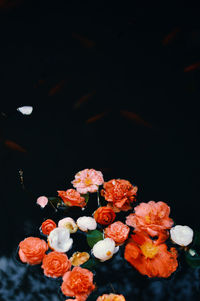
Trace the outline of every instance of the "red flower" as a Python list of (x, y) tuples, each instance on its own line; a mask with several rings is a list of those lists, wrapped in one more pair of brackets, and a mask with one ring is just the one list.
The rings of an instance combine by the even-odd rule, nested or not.
[(71, 263), (66, 254), (54, 251), (44, 256), (42, 264), (42, 267), (44, 271), (44, 274), (49, 277), (59, 277), (64, 275), (71, 267)]
[(107, 237), (113, 239), (115, 241), (116, 245), (120, 245), (123, 244), (128, 237), (130, 229), (128, 226), (123, 223), (119, 221), (117, 221), (110, 225), (106, 228), (105, 227), (104, 233), (105, 237)]
[(69, 206), (75, 206), (82, 207), (86, 206), (85, 198), (83, 196), (82, 198), (79, 192), (78, 192), (74, 189), (69, 189), (66, 191), (58, 191), (58, 194), (62, 199), (65, 204)]
[(50, 219), (48, 219), (44, 221), (41, 226), (41, 229), (44, 235), (49, 235), (51, 231), (57, 227), (56, 223), (52, 220)]
[(110, 224), (115, 220), (116, 216), (115, 212), (110, 208), (106, 206), (102, 206), (104, 207), (99, 207), (94, 213), (94, 217), (97, 223), (101, 224), (102, 225), (108, 225)]
[(104, 189), (101, 190), (101, 194), (109, 203), (108, 207), (112, 207), (115, 212), (123, 211), (127, 211), (131, 209), (130, 203), (131, 204), (136, 198), (136, 194), (138, 189), (137, 186), (133, 186), (129, 181), (125, 180), (118, 179), (116, 180), (114, 179), (104, 183)]

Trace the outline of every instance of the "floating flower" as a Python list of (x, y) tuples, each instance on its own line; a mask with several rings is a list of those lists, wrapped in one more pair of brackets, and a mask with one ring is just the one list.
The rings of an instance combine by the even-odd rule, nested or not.
[(173, 224), (173, 220), (169, 217), (170, 212), (170, 208), (166, 203), (162, 202), (157, 202), (151, 201), (147, 203), (141, 203), (136, 207), (135, 208), (135, 213), (130, 214), (126, 219), (126, 224), (135, 228), (136, 231), (142, 231), (146, 232), (151, 236), (158, 236), (160, 232), (164, 231), (171, 228)]
[(42, 267), (44, 271), (44, 274), (49, 277), (53, 277), (54, 278), (63, 276), (71, 267), (71, 262), (68, 258), (67, 255), (59, 252), (53, 251), (44, 256), (41, 268)]
[(92, 251), (93, 255), (101, 261), (103, 262), (104, 261), (108, 260), (112, 257), (115, 252), (115, 243), (113, 239), (109, 238), (105, 238), (104, 240), (101, 240), (96, 243), (93, 247)]
[(126, 245), (125, 250), (124, 256), (126, 260), (142, 274), (151, 277), (161, 277), (166, 278), (170, 276), (177, 268), (178, 264), (177, 259), (177, 253), (175, 248), (172, 248), (168, 251), (166, 244), (160, 244), (155, 240), (151, 240), (147, 234), (139, 232), (132, 236), (132, 240)]
[(193, 238), (193, 231), (190, 227), (186, 226), (176, 225), (176, 226), (170, 229), (170, 232), (171, 240), (175, 243), (181, 246), (186, 246), (190, 244), (192, 242)]
[(27, 263), (31, 265), (33, 265), (41, 263), (46, 251), (48, 250), (48, 246), (46, 242), (43, 240), (39, 238), (35, 237), (29, 237), (20, 242), (19, 247), (19, 251), (18, 253), (20, 258), (22, 262)]
[(51, 249), (52, 249), (55, 251), (61, 252), (65, 253), (66, 252), (71, 248), (73, 243), (73, 239), (70, 238), (70, 233), (68, 229), (62, 227), (58, 227), (51, 231), (48, 237), (48, 243)]
[(102, 206), (104, 207), (99, 207), (94, 213), (94, 217), (97, 223), (101, 224), (102, 225), (108, 225), (110, 224), (115, 220), (116, 216), (116, 215), (112, 208), (106, 207), (108, 206)]
[(78, 228), (82, 231), (87, 232), (89, 230), (95, 230), (97, 226), (97, 224), (94, 218), (87, 216), (82, 216), (84, 217), (79, 217), (76, 222), (77, 222)]
[(67, 296), (72, 297), (76, 297), (76, 299), (74, 300), (81, 301), (85, 301), (87, 298), (95, 288), (95, 286), (93, 283), (93, 273), (86, 269), (84, 269), (80, 267), (74, 267), (72, 271), (69, 271), (64, 274), (63, 278), (63, 282), (61, 288), (62, 293)]
[(49, 235), (51, 231), (57, 227), (56, 223), (52, 220), (50, 219), (48, 219), (44, 221), (41, 226), (42, 233), (45, 235)]
[(104, 181), (102, 173), (93, 169), (85, 169), (81, 171), (80, 171), (75, 175), (75, 179), (72, 182), (73, 185), (79, 193), (85, 194), (88, 192), (92, 193), (97, 191), (100, 184), (101, 185), (102, 185)]
[(117, 221), (110, 225), (106, 228), (104, 229), (104, 233), (105, 237), (108, 237), (114, 240), (115, 241), (116, 245), (122, 245), (128, 237), (130, 230), (130, 228), (126, 225), (120, 221)]
[(78, 230), (78, 226), (77, 225), (73, 219), (69, 217), (68, 217), (61, 219), (58, 223), (58, 227), (63, 227), (68, 229), (70, 233), (74, 233)]
[(25, 106), (17, 108), (17, 112), (18, 111), (24, 115), (30, 115), (32, 113), (33, 109), (33, 107), (31, 106)]
[(98, 297), (96, 301), (126, 301), (123, 295), (115, 294), (112, 293), (108, 294), (103, 294), (103, 295)]
[(66, 191), (58, 191), (58, 195), (62, 198), (63, 202), (68, 206), (75, 206), (82, 207), (86, 206), (85, 198), (83, 197), (81, 197), (80, 193), (74, 189), (69, 189)]
[(83, 264), (84, 263), (89, 260), (90, 256), (87, 252), (75, 252), (70, 259), (71, 262), (73, 266), (78, 266)]
[(36, 203), (42, 208), (44, 208), (48, 203), (48, 198), (45, 196), (41, 196), (38, 198), (37, 199)]
[(131, 203), (136, 200), (136, 194), (138, 189), (137, 186), (133, 186), (129, 181), (120, 179), (114, 179), (104, 183), (104, 189), (101, 190), (101, 195), (109, 202), (108, 206), (112, 208), (116, 212), (123, 211), (127, 211), (131, 209)]

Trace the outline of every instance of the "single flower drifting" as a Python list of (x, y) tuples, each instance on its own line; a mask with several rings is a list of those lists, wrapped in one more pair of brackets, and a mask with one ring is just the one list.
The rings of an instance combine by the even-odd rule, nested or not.
[(42, 264), (42, 266), (41, 266), (44, 271), (44, 273), (47, 277), (51, 277), (55, 278), (63, 276), (71, 267), (71, 262), (68, 258), (67, 255), (59, 252), (53, 251), (44, 256)]
[(92, 254), (102, 262), (110, 259), (111, 257), (112, 259), (113, 254), (115, 254), (116, 249), (115, 247), (115, 243), (113, 239), (109, 238), (105, 238), (104, 240), (101, 240), (96, 243), (93, 247), (92, 252)]
[(86, 206), (85, 198), (81, 196), (79, 192), (74, 189), (69, 189), (65, 191), (58, 191), (58, 195), (62, 198), (63, 202), (68, 206), (75, 206), (83, 208), (85, 206)]
[(40, 196), (39, 198), (38, 196), (36, 203), (42, 208), (44, 208), (48, 203), (48, 198), (45, 196)]
[(97, 224), (94, 218), (87, 216), (81, 216), (83, 217), (79, 217), (76, 222), (78, 227), (81, 231), (86, 232), (89, 230), (95, 230), (97, 228)]
[(21, 261), (25, 263), (27, 263), (31, 265), (40, 264), (42, 261), (46, 251), (48, 250), (48, 246), (46, 242), (43, 240), (39, 238), (35, 237), (29, 237), (20, 242), (19, 247), (19, 251), (18, 253)]
[(90, 255), (86, 252), (75, 252), (70, 259), (72, 265), (75, 266), (79, 266), (88, 261), (90, 257)]
[(123, 295), (115, 294), (112, 293), (108, 294), (103, 294), (103, 295), (98, 297), (96, 301), (126, 301)]
[(93, 273), (86, 269), (79, 267), (74, 267), (72, 271), (69, 271), (64, 274), (63, 278), (63, 282), (61, 288), (62, 293), (66, 296), (71, 297), (76, 297), (76, 299), (74, 300), (81, 301), (85, 301), (91, 293), (95, 288), (95, 286), (93, 282)]
[(121, 245), (127, 240), (130, 230), (130, 228), (126, 225), (120, 221), (117, 221), (115, 222), (104, 229), (104, 236), (110, 238), (114, 240), (116, 245)]
[(50, 219), (48, 219), (44, 221), (41, 226), (42, 233), (45, 235), (49, 235), (51, 231), (57, 227), (56, 223), (52, 220)]
[(73, 243), (73, 239), (71, 238), (70, 237), (70, 233), (68, 229), (62, 227), (58, 227), (51, 231), (48, 237), (48, 243), (51, 249), (58, 252), (62, 252), (64, 253), (71, 249)]
[(103, 184), (104, 181), (102, 173), (93, 169), (85, 169), (81, 171), (80, 171), (75, 175), (75, 179), (72, 182), (73, 185), (79, 193), (84, 194), (88, 193), (88, 192), (92, 193), (97, 192), (99, 186)]
[(145, 233), (139, 232), (134, 235), (132, 235), (132, 239), (130, 241), (126, 246), (124, 256), (126, 260), (142, 274), (151, 277), (160, 277), (167, 278), (176, 270), (178, 265), (177, 258), (177, 252), (175, 248), (171, 248), (168, 252), (167, 245), (163, 243), (159, 245), (156, 240), (151, 240), (149, 236)]
[(193, 240), (193, 235), (194, 235), (193, 231), (190, 227), (186, 226), (176, 225), (176, 226), (170, 229), (170, 233), (171, 239), (175, 244), (182, 246), (188, 246)]
[(69, 217), (68, 217), (61, 219), (58, 223), (58, 227), (63, 227), (69, 230), (70, 233), (74, 233), (78, 230), (78, 226), (77, 225), (73, 219)]
[(129, 181), (121, 179), (113, 179), (109, 181), (104, 183), (103, 188), (105, 188), (101, 190), (101, 194), (105, 199), (108, 203), (108, 206), (112, 208), (115, 212), (126, 211), (130, 210), (131, 209), (131, 205), (136, 199), (137, 190), (138, 190), (137, 186), (133, 186)]
[(157, 202), (151, 201), (147, 203), (141, 203), (136, 207), (134, 208), (135, 212), (135, 213), (130, 214), (126, 219), (126, 224), (135, 228), (135, 231), (142, 231), (147, 232), (150, 236), (155, 237), (153, 236), (158, 236), (161, 232), (171, 228), (173, 224), (173, 220), (169, 217), (170, 212), (170, 208), (166, 203), (162, 202)]
[(94, 213), (94, 215), (93, 215), (97, 223), (101, 224), (102, 225), (108, 225), (110, 224), (115, 220), (116, 216), (116, 215), (112, 208), (110, 208), (106, 206), (101, 206), (103, 207), (99, 207)]

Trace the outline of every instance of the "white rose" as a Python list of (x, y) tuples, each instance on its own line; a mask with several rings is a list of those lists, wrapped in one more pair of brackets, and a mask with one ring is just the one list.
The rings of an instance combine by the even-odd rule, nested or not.
[(61, 219), (58, 223), (58, 227), (63, 227), (69, 230), (70, 233), (74, 233), (78, 230), (78, 226), (77, 225), (73, 219), (69, 217), (68, 217)]
[(56, 251), (61, 252), (66, 252), (72, 247), (73, 241), (70, 237), (70, 233), (68, 229), (62, 227), (58, 227), (58, 228), (53, 229), (50, 233), (48, 237), (48, 241), (50, 248), (51, 248)]
[(89, 230), (95, 230), (97, 228), (97, 224), (94, 218), (86, 216), (82, 216), (84, 217), (79, 217), (77, 220), (77, 224), (79, 229), (82, 231), (87, 232)]
[(101, 261), (103, 261), (102, 262), (110, 259), (111, 257), (112, 259), (113, 254), (117, 252), (118, 251), (116, 247), (115, 249), (115, 243), (113, 239), (109, 238), (105, 238), (104, 240), (101, 240), (96, 243), (93, 247), (92, 251), (93, 255)]
[(170, 231), (171, 240), (175, 243), (181, 246), (186, 246), (190, 244), (192, 242), (193, 238), (193, 231), (190, 227), (186, 226), (177, 225), (177, 226), (171, 228)]

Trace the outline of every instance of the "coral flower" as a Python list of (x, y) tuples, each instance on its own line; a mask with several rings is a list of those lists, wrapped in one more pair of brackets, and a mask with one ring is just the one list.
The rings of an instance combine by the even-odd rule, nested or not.
[(74, 189), (69, 189), (66, 191), (58, 191), (58, 195), (62, 198), (63, 202), (68, 206), (75, 206), (82, 207), (86, 206), (85, 198), (83, 197), (81, 197), (80, 193)]
[(136, 231), (142, 231), (146, 232), (151, 236), (156, 236), (160, 234), (160, 232), (164, 231), (171, 228), (173, 224), (173, 220), (169, 217), (170, 212), (170, 208), (166, 203), (162, 202), (157, 202), (151, 201), (147, 203), (141, 203), (136, 207), (135, 208), (135, 213), (130, 214), (127, 218), (126, 220), (126, 224), (135, 228)]
[(48, 219), (44, 221), (41, 226), (42, 233), (45, 235), (49, 235), (51, 231), (57, 227), (56, 223), (52, 220), (50, 219)]
[(75, 179), (72, 182), (73, 185), (79, 193), (85, 194), (88, 192), (93, 193), (97, 191), (100, 184), (101, 185), (102, 185), (104, 181), (102, 173), (93, 169), (85, 169), (81, 171), (80, 171), (75, 175)]
[(142, 274), (151, 277), (161, 277), (166, 278), (170, 276), (177, 268), (178, 264), (177, 259), (177, 252), (175, 248), (171, 248), (168, 252), (167, 245), (163, 243), (159, 244), (157, 240), (151, 240), (147, 234), (139, 232), (134, 235), (132, 235), (132, 239), (130, 241), (126, 246), (124, 256), (126, 260)]
[(123, 211), (127, 211), (131, 209), (130, 203), (131, 204), (136, 198), (136, 194), (138, 189), (137, 186), (133, 186), (130, 182), (126, 180), (118, 179), (116, 180), (114, 179), (104, 183), (104, 189), (101, 190), (101, 195), (109, 202), (108, 206), (112, 208), (116, 212)]
[(19, 247), (19, 256), (22, 262), (27, 263), (31, 265), (33, 265), (41, 263), (45, 254), (45, 253), (48, 249), (48, 247), (47, 243), (43, 240), (39, 238), (35, 237), (29, 237), (20, 242)]
[(126, 301), (123, 295), (115, 294), (112, 293), (108, 294), (103, 294), (103, 295), (98, 297), (96, 301)]
[(85, 301), (90, 294), (95, 288), (95, 286), (93, 283), (93, 273), (86, 269), (84, 269), (80, 267), (74, 267), (72, 271), (69, 271), (64, 274), (63, 278), (63, 282), (61, 288), (62, 293), (67, 296), (72, 297), (76, 297), (76, 301)]
[(67, 255), (59, 252), (54, 251), (44, 256), (42, 264), (42, 267), (46, 276), (55, 278), (58, 277), (63, 276), (71, 267), (71, 262), (68, 258)]
[(97, 223), (101, 224), (102, 225), (108, 225), (110, 224), (115, 220), (116, 216), (116, 215), (112, 208), (106, 207), (108, 206), (102, 206), (104, 207), (99, 207), (94, 213), (94, 217)]
[(108, 237), (114, 240), (117, 246), (118, 245), (122, 245), (128, 237), (130, 230), (130, 228), (126, 225), (123, 223), (119, 221), (117, 221), (110, 225), (106, 228), (105, 227), (104, 233), (105, 237)]

